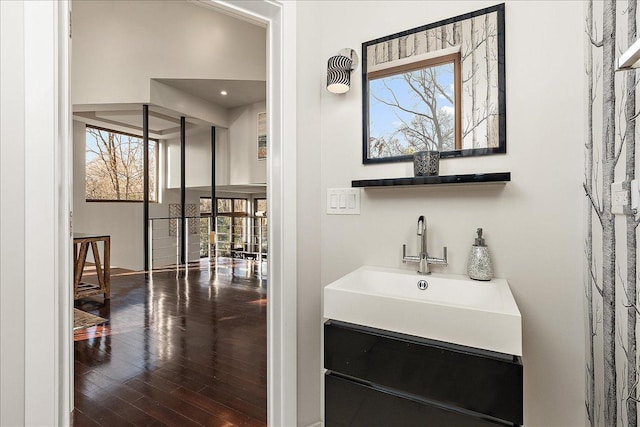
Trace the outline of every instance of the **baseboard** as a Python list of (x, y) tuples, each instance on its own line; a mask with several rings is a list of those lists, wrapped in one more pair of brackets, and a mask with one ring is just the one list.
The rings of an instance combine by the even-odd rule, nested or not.
[(320, 422), (317, 422), (313, 424), (306, 426), (309, 427), (323, 427), (323, 425), (322, 421), (318, 421)]

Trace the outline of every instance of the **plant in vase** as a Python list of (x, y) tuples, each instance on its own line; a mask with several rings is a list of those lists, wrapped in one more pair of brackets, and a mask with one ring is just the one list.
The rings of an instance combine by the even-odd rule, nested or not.
[(437, 147), (433, 142), (427, 141), (425, 145), (427, 149), (425, 150), (414, 152), (413, 156), (414, 168), (414, 176), (437, 176), (439, 173), (439, 168), (440, 152)]

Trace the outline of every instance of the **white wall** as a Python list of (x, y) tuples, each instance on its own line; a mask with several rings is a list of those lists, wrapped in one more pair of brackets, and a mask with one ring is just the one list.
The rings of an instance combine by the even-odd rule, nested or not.
[(230, 161), (229, 178), (230, 185), (236, 185), (266, 183), (266, 161), (257, 159), (257, 127), (258, 113), (266, 112), (266, 101), (253, 104), (229, 110), (229, 157)]
[[(352, 75), (351, 92), (339, 97), (323, 90), (327, 58), (346, 46), (360, 50), (362, 42), (495, 4), (491, 2), (392, 2), (341, 2), (339, 15), (335, 13), (335, 2), (302, 2), (298, 3), (299, 83), (299, 144), (303, 147), (321, 147), (321, 230), (320, 283), (304, 273), (298, 291), (314, 301), (307, 309), (319, 315), (322, 286), (364, 264), (407, 268), (400, 261), (402, 244), (406, 242), (412, 252), (416, 246), (415, 225), (418, 216), (424, 214), (428, 221), (430, 251), (440, 256), (443, 244), (449, 247), (450, 266), (433, 270), (465, 274), (465, 262), (477, 227), (483, 227), (494, 260), (496, 276), (508, 279), (523, 317), (525, 384), (525, 424), (551, 426), (584, 425), (584, 357), (581, 273), (582, 251), (580, 233), (583, 106), (582, 2), (508, 2), (506, 8), (507, 154), (469, 159), (448, 159), (441, 161), (441, 174), (512, 171), (512, 182), (505, 185), (432, 187), (424, 188), (364, 190), (361, 216), (329, 216), (322, 212), (327, 187), (348, 187), (353, 179), (412, 176), (411, 163), (363, 166), (361, 162), (361, 68)], [(314, 324), (309, 318), (297, 325), (311, 344), (306, 348), (299, 347), (299, 364), (318, 360), (321, 340), (318, 315)], [(321, 373), (319, 365), (315, 378), (299, 377), (300, 400), (317, 399)], [(319, 405), (299, 403), (299, 419), (309, 423), (321, 417)], [(313, 124), (312, 115), (317, 111), (318, 93), (321, 101), (320, 127)], [(298, 169), (309, 166), (311, 154), (298, 160)], [(333, 22), (330, 27), (318, 27), (315, 22)]]
[(82, 104), (148, 102), (150, 98), (150, 78), (181, 78), (247, 80), (266, 80), (266, 34), (264, 29), (189, 2), (157, 1), (73, 1), (73, 33), (72, 104)]
[[(199, 127), (185, 133), (185, 187), (211, 187), (211, 127)], [(222, 128), (216, 128), (216, 185), (227, 185), (229, 181), (229, 168), (230, 160), (228, 134), (229, 130)], [(179, 138), (167, 140), (167, 188), (180, 188), (180, 165), (181, 161), (180, 142)]]
[(312, 33), (317, 38), (323, 29), (320, 19), (310, 19), (325, 8), (320, 2), (300, 2), (297, 9), (298, 13), (300, 43), (297, 44), (297, 106), (297, 222), (297, 340), (298, 351), (297, 382), (299, 398), (297, 404), (299, 426), (309, 426), (320, 420), (321, 382), (319, 375), (322, 363), (322, 351), (320, 335), (322, 329), (321, 318), (321, 268), (322, 260), (320, 256), (321, 230), (321, 220), (324, 215), (321, 208), (321, 184), (320, 147), (322, 127), (320, 122), (322, 86), (322, 67), (326, 65), (326, 60), (314, 47), (310, 48), (305, 42)]

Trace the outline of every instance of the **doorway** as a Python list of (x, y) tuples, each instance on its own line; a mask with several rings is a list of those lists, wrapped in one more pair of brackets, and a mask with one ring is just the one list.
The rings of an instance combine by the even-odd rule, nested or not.
[[(221, 184), (232, 190), (266, 182), (265, 156), (260, 157), (260, 115), (266, 116), (266, 82), (248, 79), (257, 74), (266, 77), (266, 29), (189, 2), (74, 2), (73, 72), (75, 85), (72, 90), (74, 142), (74, 247), (78, 246), (74, 279), (74, 352), (75, 356), (74, 425), (119, 425), (134, 419), (136, 424), (194, 425), (199, 424), (266, 425), (267, 373), (266, 290), (262, 278), (236, 274), (253, 268), (249, 200), (216, 198), (215, 248), (219, 253), (225, 234), (217, 222), (229, 218), (227, 258), (235, 263), (230, 270), (215, 256), (207, 264), (199, 262), (198, 253), (198, 193), (217, 194)], [(149, 86), (149, 102), (137, 103), (141, 86)], [(89, 242), (92, 248), (92, 269), (84, 268)], [(235, 80), (224, 79), (228, 64), (234, 64)], [(229, 176), (224, 176), (215, 163), (227, 163)], [(183, 29), (168, 33), (164, 29), (173, 22)], [(237, 46), (230, 52), (226, 40), (236, 40)], [(97, 248), (104, 237), (102, 260)], [(243, 55), (255, 49), (262, 54)], [(124, 66), (128, 73), (117, 73)]]
[[(239, 6), (220, 3), (216, 5), (233, 14), (239, 14), (253, 20), (257, 19), (267, 24), (269, 36), (269, 67), (273, 79), (269, 88), (269, 94), (284, 93), (282, 97), (271, 96), (268, 101), (270, 109), (273, 113), (269, 119), (271, 160), (268, 164), (269, 200), (271, 216), (270, 220), (272, 227), (270, 231), (271, 253), (269, 264), (270, 278), (268, 321), (269, 334), (268, 359), (268, 389), (269, 403), (268, 420), (271, 425), (295, 425), (295, 266), (295, 198), (295, 48), (287, 51), (284, 40), (295, 40), (295, 6), (280, 5), (269, 2)], [(278, 65), (283, 58), (293, 71), (284, 70)], [(61, 418), (65, 417), (65, 398), (55, 399), (62, 404)], [(270, 167), (272, 163), (283, 165), (277, 171)], [(62, 218), (69, 216), (63, 207)], [(64, 21), (60, 20), (60, 28), (65, 29)], [(66, 343), (59, 343), (60, 348), (64, 348)], [(285, 15), (285, 9), (294, 13)], [(66, 316), (63, 308), (61, 318)], [(288, 86), (284, 86), (285, 76)], [(284, 222), (285, 212), (288, 221)], [(62, 80), (63, 89), (66, 83)], [(280, 310), (286, 306), (288, 310)], [(284, 38), (285, 33), (290, 37)]]

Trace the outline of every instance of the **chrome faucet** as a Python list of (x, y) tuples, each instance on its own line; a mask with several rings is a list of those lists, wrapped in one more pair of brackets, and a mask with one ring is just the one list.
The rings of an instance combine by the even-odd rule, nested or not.
[(410, 256), (406, 255), (406, 244), (403, 244), (403, 254), (402, 259), (403, 263), (410, 262), (420, 263), (417, 271), (419, 274), (426, 275), (431, 274), (429, 268), (429, 264), (434, 264), (447, 265), (447, 247), (443, 247), (444, 258), (438, 258), (428, 256), (427, 243), (427, 227), (425, 218), (421, 215), (418, 219), (417, 228), (417, 235), (420, 236), (420, 252), (418, 256)]

